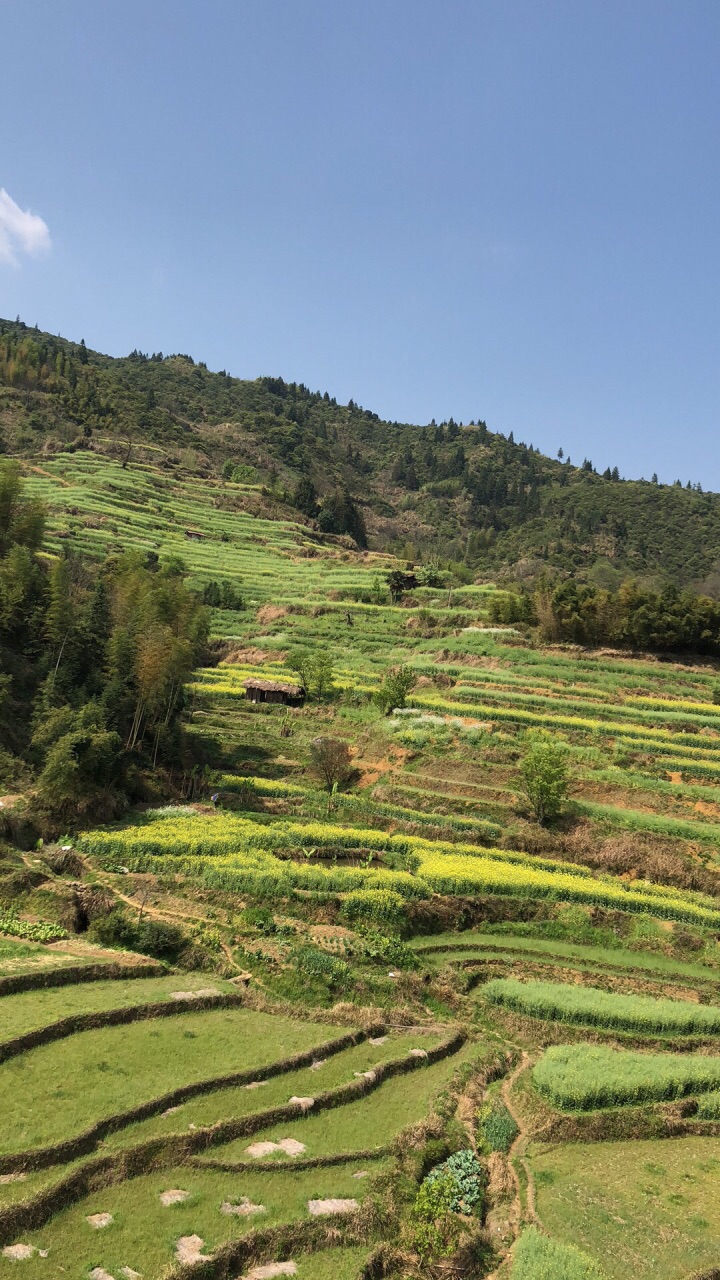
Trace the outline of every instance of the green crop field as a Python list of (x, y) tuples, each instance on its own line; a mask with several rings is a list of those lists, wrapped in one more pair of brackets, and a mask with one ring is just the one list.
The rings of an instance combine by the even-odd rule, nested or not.
[(9, 1153), (52, 1145), (74, 1136), (107, 1116), (122, 1112), (181, 1086), (234, 1071), (258, 1069), (274, 1059), (288, 1056), (321, 1044), (340, 1030), (273, 1017), (245, 1010), (212, 1010), (201, 1013), (188, 1012), (176, 1017), (80, 1032), (67, 1040), (35, 1048), (1, 1066), (2, 1106), (7, 1115), (2, 1147)]
[(654, 1101), (672, 1100), (717, 1089), (720, 1084), (720, 1057), (677, 1053), (665, 1054), (619, 1050), (597, 1045), (578, 1044), (550, 1047), (534, 1068), (533, 1079), (538, 1090), (558, 1107), (568, 1110), (585, 1110)]
[[(179, 990), (177, 976), (169, 975), (161, 977), (138, 978), (130, 982), (101, 981), (87, 984), (78, 983), (69, 987), (41, 989), (7, 996), (3, 999), (1, 1028), (4, 1041), (75, 1015), (90, 1014), (117, 1009), (127, 1009), (148, 1004), (172, 1001), (174, 992)], [(182, 989), (191, 992), (209, 988), (201, 976), (193, 975)], [(235, 989), (227, 982), (213, 978), (213, 986), (217, 993), (231, 993)], [(174, 1007), (182, 1009), (182, 1004), (175, 1000)]]
[(515, 1011), (548, 1020), (651, 1033), (681, 1035), (719, 1034), (720, 1030), (720, 1008), (680, 1001), (604, 991), (597, 988), (546, 982), (522, 982), (512, 979), (498, 979), (487, 983), (480, 991), (487, 1000)]

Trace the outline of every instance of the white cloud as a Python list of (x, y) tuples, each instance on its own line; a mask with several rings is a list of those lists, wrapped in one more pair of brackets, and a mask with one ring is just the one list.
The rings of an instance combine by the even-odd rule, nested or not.
[(43, 219), (37, 215), (21, 209), (4, 188), (0, 188), (0, 263), (18, 266), (20, 255), (36, 256), (49, 250), (51, 246), (49, 230)]

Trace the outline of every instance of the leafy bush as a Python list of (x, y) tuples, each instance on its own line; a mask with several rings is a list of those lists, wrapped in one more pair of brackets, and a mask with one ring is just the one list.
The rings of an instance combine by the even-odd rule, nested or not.
[(306, 648), (299, 648), (289, 651), (287, 659), (287, 667), (296, 673), (307, 693), (320, 698), (330, 693), (333, 687), (333, 663), (331, 655), (324, 649), (318, 648), (313, 650)]
[(388, 937), (377, 930), (367, 929), (362, 932), (362, 955), (368, 959), (390, 964), (397, 967), (414, 968), (418, 966), (418, 956), (407, 944), (397, 937)]
[(202, 597), (204, 603), (212, 607), (216, 607), (230, 611), (241, 611), (244, 607), (244, 599), (229, 580), (223, 580), (219, 582), (212, 580), (204, 586)]
[(457, 1196), (457, 1185), (455, 1177), (448, 1171), (442, 1173), (434, 1171), (436, 1175), (432, 1180), (429, 1174), (418, 1190), (411, 1214), (414, 1227), (413, 1245), (423, 1259), (450, 1254), (453, 1250), (460, 1235), (460, 1225), (453, 1211), (453, 1205)]
[(528, 1227), (523, 1232), (514, 1250), (511, 1280), (602, 1280), (602, 1274), (595, 1261), (573, 1246), (554, 1241), (538, 1232), (535, 1227)]
[(383, 864), (388, 870), (402, 871), (406, 871), (411, 874), (415, 873), (419, 870), (421, 863), (421, 858), (415, 853), (410, 851), (406, 852), (390, 849), (383, 854)]
[(487, 1178), (485, 1168), (470, 1149), (463, 1149), (453, 1154), (429, 1172), (424, 1180), (423, 1187), (431, 1188), (437, 1184), (442, 1186), (444, 1196), (446, 1187), (451, 1187), (452, 1193), (448, 1206), (454, 1213), (472, 1214), (481, 1212)]
[(541, 824), (558, 816), (568, 792), (567, 747), (565, 743), (542, 731), (528, 731), (529, 744), (520, 766), (520, 783), (522, 791), (530, 802), (537, 821)]
[(320, 736), (312, 740), (310, 747), (310, 754), (313, 767), (322, 779), (328, 791), (332, 792), (347, 782), (352, 775), (352, 756), (347, 742), (328, 736)]
[(116, 908), (108, 914), (97, 918), (90, 927), (89, 936), (102, 945), (136, 951), (171, 963), (177, 960), (187, 942), (186, 936), (179, 927), (146, 917), (139, 921), (131, 920), (121, 908)]
[(325, 980), (331, 987), (344, 988), (350, 983), (350, 969), (346, 962), (339, 960), (319, 948), (308, 945), (297, 949), (291, 957), (299, 974), (310, 978)]
[(713, 1091), (704, 1095), (699, 1099), (697, 1115), (697, 1119), (704, 1120), (716, 1121), (720, 1120), (720, 1091)]
[(241, 919), (242, 926), (253, 928), (263, 935), (269, 936), (275, 933), (277, 927), (272, 913), (268, 907), (248, 907), (242, 912)]
[(401, 665), (390, 668), (385, 674), (381, 683), (374, 696), (375, 703), (380, 707), (384, 714), (389, 714), (394, 708), (404, 708), (407, 696), (416, 683), (416, 674), (407, 666)]
[(519, 1132), (518, 1127), (507, 1107), (499, 1099), (484, 1105), (478, 1115), (478, 1127), (485, 1144), (490, 1150), (507, 1154)]

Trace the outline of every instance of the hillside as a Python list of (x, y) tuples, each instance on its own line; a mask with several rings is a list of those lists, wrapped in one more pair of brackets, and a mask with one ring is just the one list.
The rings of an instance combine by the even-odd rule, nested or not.
[(274, 376), (244, 382), (223, 371), (214, 373), (187, 355), (133, 354), (117, 359), (15, 322), (0, 321), (0, 441), (6, 455), (43, 459), (78, 451), (160, 465), (167, 476), (228, 477), (265, 489), (265, 514), (283, 517), (293, 503), (299, 519), (316, 523), (329, 534), (349, 534), (373, 548), (414, 560), (453, 562), (466, 577), (503, 575), (524, 581), (575, 574), (612, 589), (629, 575), (717, 593), (720, 556), (720, 497), (698, 489), (596, 475), (588, 461), (581, 466), (544, 457), (531, 446), (491, 432), (483, 422), (459, 425), (452, 421), (422, 426), (381, 421), (376, 414)]
[[(720, 1259), (720, 679), (720, 609), (712, 601), (626, 582), (611, 596), (596, 585), (629, 572), (631, 535), (599, 555), (610, 499), (626, 505), (633, 539), (659, 506), (639, 567), (650, 577), (666, 540), (711, 569), (711, 550), (687, 532), (693, 516), (716, 520), (715, 495), (605, 479), (548, 459), (476, 427), (416, 428), (387, 423), (276, 381), (237, 382), (182, 357), (118, 360), (6, 325), (0, 396), (6, 465), (0, 466), (0, 1080), (0, 1275), (76, 1280), (379, 1280), (547, 1280), (707, 1280)], [(513, 491), (517, 523), (467, 532), (466, 516), (485, 518), (468, 485), (506, 483), (513, 470), (535, 478)], [(538, 558), (532, 537), (589, 510), (596, 499), (599, 525), (565, 562), (559, 541)], [(527, 569), (578, 569), (551, 592), (513, 593), (493, 573), (520, 576), (515, 554)], [(446, 534), (412, 546), (427, 562), (412, 588), (391, 590), (406, 563), (394, 557), (435, 515)], [(446, 477), (423, 478), (420, 439)], [(439, 570), (430, 556), (463, 557)], [(253, 686), (281, 700), (253, 701)], [(600, 634), (627, 646), (599, 648)]]

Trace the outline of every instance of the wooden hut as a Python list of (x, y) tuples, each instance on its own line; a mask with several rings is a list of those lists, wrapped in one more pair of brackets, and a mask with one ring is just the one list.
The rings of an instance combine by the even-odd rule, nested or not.
[(250, 701), (295, 706), (301, 706), (305, 698), (305, 689), (299, 684), (287, 684), (265, 679), (249, 678), (244, 681), (246, 696)]

